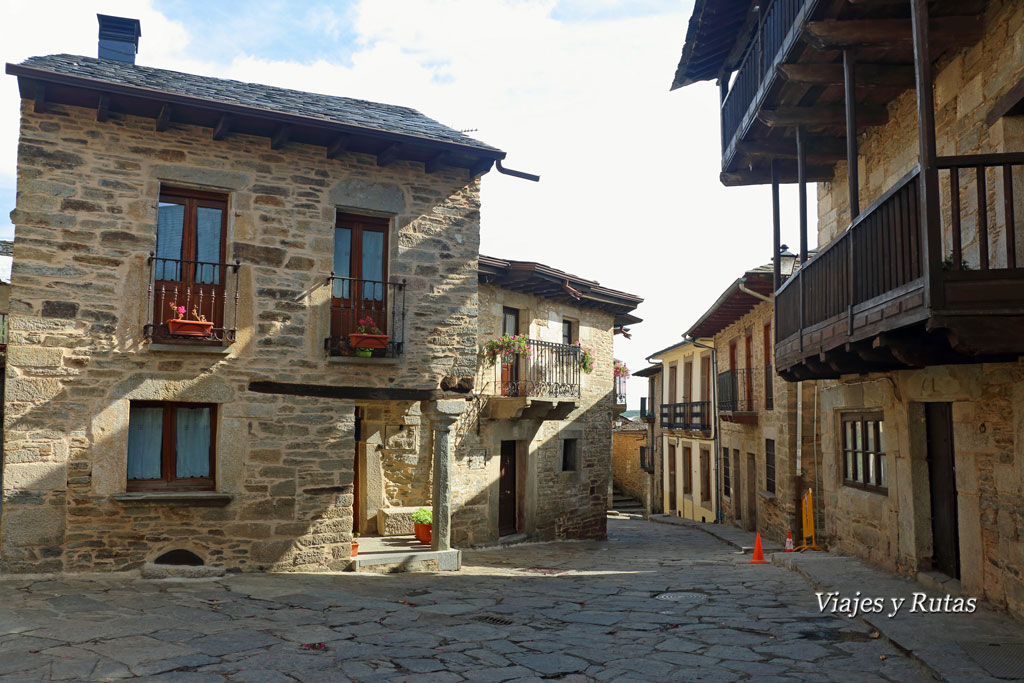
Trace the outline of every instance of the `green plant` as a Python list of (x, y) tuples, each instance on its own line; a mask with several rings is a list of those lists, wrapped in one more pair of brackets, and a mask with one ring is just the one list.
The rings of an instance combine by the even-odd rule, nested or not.
[(944, 258), (941, 264), (941, 270), (946, 271), (951, 271), (955, 270), (966, 271), (971, 270), (970, 266), (966, 261), (962, 259), (958, 269), (955, 266), (951, 255)]
[(613, 373), (614, 377), (619, 378), (626, 378), (630, 377), (630, 373), (626, 364), (619, 360), (613, 360)]
[(424, 524), (432, 524), (432, 511), (426, 508), (421, 507), (413, 513), (412, 517), (413, 523)]
[(517, 355), (530, 356), (530, 348), (527, 343), (527, 337), (523, 335), (506, 335), (502, 336), (487, 342), (482, 348), (488, 368), (494, 365), (500, 357), (502, 363), (512, 363)]
[(584, 347), (578, 342), (575, 345), (581, 349), (579, 362), (581, 371), (585, 374), (589, 374), (593, 371), (594, 363), (594, 349), (588, 346)]

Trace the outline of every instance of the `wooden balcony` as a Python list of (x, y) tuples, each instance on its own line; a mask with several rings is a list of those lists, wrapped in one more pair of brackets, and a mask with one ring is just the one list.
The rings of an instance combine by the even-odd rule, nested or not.
[(712, 405), (710, 401), (690, 402), (662, 405), (660, 425), (663, 429), (671, 429), (695, 432), (710, 432), (712, 428)]
[(807, 262), (776, 294), (776, 363), (780, 375), (789, 380), (835, 378), (843, 374), (920, 367), (941, 364), (1008, 360), (1024, 354), (1024, 274), (1022, 250), (1024, 239), (1018, 218), (1024, 211), (1023, 196), (1013, 188), (1024, 180), (1024, 154), (994, 154), (938, 158), (938, 216), (925, 217), (919, 199), (923, 176), (917, 167), (856, 218), (850, 227)]
[(724, 421), (751, 424), (757, 424), (757, 413), (759, 405), (763, 405), (764, 397), (759, 395), (763, 387), (759, 382), (757, 369), (747, 368), (723, 371), (718, 374), (718, 406), (720, 418)]

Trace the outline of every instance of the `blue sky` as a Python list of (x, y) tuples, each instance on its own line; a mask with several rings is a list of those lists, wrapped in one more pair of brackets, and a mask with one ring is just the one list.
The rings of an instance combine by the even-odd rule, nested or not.
[[(96, 12), (140, 18), (142, 27), (138, 64), (409, 106), (508, 152), (506, 166), (542, 175), (537, 185), (490, 172), (482, 183), (481, 253), (500, 257), (539, 261), (644, 297), (632, 341), (616, 340), (616, 354), (637, 370), (648, 354), (674, 343), (736, 277), (771, 258), (771, 217), (768, 187), (726, 188), (719, 183), (720, 152), (717, 87), (707, 82), (669, 93), (693, 0), (351, 0), (347, 2), (172, 0), (57, 0), (51, 3), (0, 0), (0, 50), (5, 62), (18, 62), (34, 54), (66, 53), (96, 55)], [(11, 235), (8, 214), (15, 202), (15, 162), (19, 104), (14, 77), (0, 78), (0, 238)], [(796, 216), (793, 188), (784, 188), (783, 241), (794, 245)], [(643, 390), (640, 379), (630, 389), (632, 407)]]

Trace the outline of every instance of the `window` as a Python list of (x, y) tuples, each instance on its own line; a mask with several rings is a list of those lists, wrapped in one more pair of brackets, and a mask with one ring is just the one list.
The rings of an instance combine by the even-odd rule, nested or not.
[(677, 366), (673, 363), (669, 368), (668, 396), (666, 402), (668, 404), (676, 404), (677, 388)]
[(775, 441), (771, 439), (765, 439), (765, 474), (766, 490), (772, 494), (776, 494), (776, 472), (775, 449)]
[(214, 480), (216, 406), (207, 404), (148, 402), (131, 402), (129, 417), (129, 437), (127, 463), (127, 491), (168, 490), (214, 490)]
[(884, 426), (883, 413), (867, 413), (847, 414), (842, 416), (842, 431), (844, 462), (843, 468), (845, 485), (877, 490), (883, 492), (887, 491), (887, 469), (884, 442)]
[(578, 439), (564, 439), (562, 442), (562, 472), (577, 471), (579, 468)]
[(683, 397), (682, 402), (687, 403), (691, 402), (692, 379), (693, 375), (693, 362), (688, 360), (684, 363), (683, 382)]
[(706, 449), (701, 449), (700, 456), (701, 482), (701, 500), (705, 503), (709, 503), (711, 499), (711, 483), (710, 452)]
[(684, 495), (692, 495), (692, 448), (684, 446), (683, 449), (683, 491)]
[[(154, 284), (153, 301), (153, 323), (160, 328), (160, 336), (173, 334), (166, 326), (168, 320), (202, 317), (218, 329), (224, 328), (226, 259), (227, 198), (224, 194), (165, 188), (160, 192), (155, 253), (152, 263)], [(184, 316), (176, 312), (179, 307), (185, 307)]]
[(370, 317), (383, 334), (388, 334), (388, 296), (387, 276), (388, 234), (389, 220), (384, 218), (338, 213), (334, 234), (333, 268), (331, 318), (331, 338), (341, 338), (357, 331), (358, 321)]
[(764, 361), (765, 367), (764, 371), (765, 395), (765, 410), (773, 410), (774, 406), (774, 375), (772, 371), (772, 365), (773, 351), (771, 343), (771, 324), (764, 324), (763, 331)]
[(722, 479), (724, 491), (724, 496), (729, 497), (731, 496), (731, 473), (729, 453), (729, 449), (723, 446), (722, 451)]
[(575, 343), (576, 339), (575, 329), (576, 325), (575, 321), (568, 319), (563, 319), (562, 324), (562, 343), (566, 345), (571, 345)]

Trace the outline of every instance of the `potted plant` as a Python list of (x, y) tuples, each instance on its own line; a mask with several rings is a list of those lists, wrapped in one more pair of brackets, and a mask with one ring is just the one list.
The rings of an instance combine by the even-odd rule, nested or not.
[(371, 356), (374, 349), (386, 349), (389, 336), (380, 329), (370, 315), (357, 321), (357, 331), (349, 334), (350, 345), (356, 350), (356, 355), (363, 356)]
[(358, 540), (360, 533), (356, 531), (353, 535), (353, 539), (351, 545), (351, 556), (355, 558), (358, 554), (358, 549), (359, 545)]
[(503, 364), (510, 364), (514, 362), (516, 356), (530, 356), (530, 350), (526, 335), (506, 335), (490, 340), (484, 345), (483, 350), (487, 366), (491, 367), (500, 359)]
[(630, 377), (630, 373), (626, 364), (621, 361), (617, 359), (613, 361), (613, 371), (614, 377), (619, 378), (626, 378)]
[(195, 306), (193, 306), (191, 318), (186, 318), (186, 306), (178, 306), (175, 302), (171, 302), (172, 315), (176, 316), (166, 321), (169, 334), (183, 336), (210, 337), (214, 322), (206, 320), (205, 316), (199, 314)]
[(592, 372), (594, 365), (594, 348), (587, 346), (586, 348), (577, 341), (576, 346), (580, 348), (580, 357), (579, 361), (581, 371), (585, 374), (589, 374)]
[(430, 545), (432, 541), (432, 514), (431, 510), (422, 507), (413, 513), (414, 531), (416, 537), (422, 544)]

